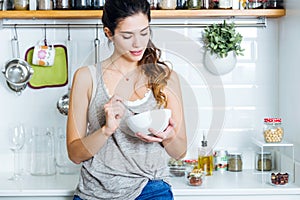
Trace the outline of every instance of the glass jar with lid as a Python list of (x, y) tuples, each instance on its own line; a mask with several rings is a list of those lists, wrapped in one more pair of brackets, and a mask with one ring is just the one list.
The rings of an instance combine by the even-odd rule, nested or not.
[(71, 0), (55, 0), (54, 2), (55, 6), (54, 4), (55, 9), (70, 9), (71, 7)]
[(248, 8), (251, 9), (261, 9), (266, 8), (267, 2), (269, 0), (248, 0)]
[(160, 0), (159, 7), (162, 9), (167, 9), (165, 10), (170, 9), (176, 9), (177, 4), (177, 0)]
[(237, 172), (242, 171), (242, 158), (241, 153), (229, 153), (228, 156), (228, 171)]
[(261, 171), (271, 171), (272, 169), (272, 157), (271, 152), (257, 152), (256, 157), (256, 170)]
[(29, 8), (29, 0), (15, 0), (13, 1), (14, 5), (14, 9), (17, 10), (28, 10)]
[(264, 127), (263, 129), (264, 139), (266, 143), (278, 143), (282, 141), (284, 135), (284, 131), (281, 125), (282, 120), (280, 119), (282, 118), (265, 118), (264, 121)]
[(283, 9), (284, 7), (284, 1), (282, 0), (268, 0), (266, 4), (266, 8), (271, 9)]
[(202, 5), (202, 0), (187, 0), (187, 8), (190, 9), (201, 9)]
[(218, 4), (219, 8), (224, 9), (231, 9), (232, 7), (232, 0), (219, 0), (219, 6)]

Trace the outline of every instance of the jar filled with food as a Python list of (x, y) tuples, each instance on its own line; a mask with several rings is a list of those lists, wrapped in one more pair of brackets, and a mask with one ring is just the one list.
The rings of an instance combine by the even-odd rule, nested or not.
[(271, 152), (257, 152), (256, 157), (256, 170), (261, 171), (271, 171), (272, 169), (272, 157)]
[(52, 10), (53, 8), (53, 0), (38, 0), (38, 9), (41, 10)]
[(56, 0), (54, 1), (55, 5), (55, 7), (54, 5), (55, 9), (70, 9), (71, 7), (71, 0)]
[(232, 7), (232, 0), (219, 0), (219, 2), (218, 7), (222, 9), (231, 9)]
[(182, 160), (178, 160), (171, 158), (168, 163), (169, 171), (172, 176), (176, 177), (180, 177), (185, 176), (186, 168), (183, 161)]
[(165, 10), (172, 9), (170, 10), (175, 9), (176, 9), (177, 4), (177, 0), (160, 0), (159, 7), (162, 9), (167, 9)]
[(197, 168), (198, 166), (198, 160), (196, 159), (185, 159), (187, 160), (183, 160), (184, 166), (185, 166), (187, 170), (192, 171), (192, 170)]
[(265, 118), (264, 121), (264, 138), (266, 143), (278, 143), (282, 141), (284, 133), (284, 131), (281, 125), (282, 120), (280, 119), (282, 118)]
[(201, 9), (202, 5), (202, 0), (187, 0), (187, 8), (190, 9)]
[(242, 158), (241, 153), (232, 153), (228, 154), (228, 171), (235, 172), (236, 172), (242, 171)]
[(29, 0), (14, 0), (14, 9), (17, 10), (28, 10), (29, 8)]
[(248, 0), (248, 8), (251, 9), (261, 9), (266, 8), (267, 2), (267, 0)]
[(282, 0), (268, 0), (266, 8), (267, 7), (269, 9), (283, 9), (284, 7), (284, 1)]
[(202, 185), (202, 181), (203, 171), (200, 169), (193, 169), (192, 171), (187, 173), (186, 177), (188, 185), (195, 186), (200, 186)]

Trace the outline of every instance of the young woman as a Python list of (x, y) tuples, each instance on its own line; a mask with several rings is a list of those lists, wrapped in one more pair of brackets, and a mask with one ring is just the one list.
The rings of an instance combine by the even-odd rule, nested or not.
[[(69, 157), (73, 162), (82, 164), (79, 182), (75, 192), (74, 199), (118, 199), (122, 200), (139, 199), (174, 199), (168, 179), (169, 175), (167, 167), (167, 162), (170, 156), (176, 159), (184, 158), (186, 151), (186, 136), (181, 94), (179, 80), (175, 72), (170, 69), (167, 64), (160, 60), (160, 50), (155, 47), (150, 38), (151, 33), (149, 24), (150, 20), (150, 6), (147, 0), (106, 0), (102, 19), (105, 34), (114, 47), (113, 53), (110, 57), (95, 65), (80, 67), (76, 72), (73, 80), (67, 126), (67, 142)], [(167, 128), (162, 133), (150, 128), (152, 135), (148, 135), (144, 133), (132, 133), (126, 124), (126, 117), (132, 114), (124, 107), (123, 103), (136, 112), (141, 112), (154, 109), (167, 108), (172, 109), (172, 115)]]

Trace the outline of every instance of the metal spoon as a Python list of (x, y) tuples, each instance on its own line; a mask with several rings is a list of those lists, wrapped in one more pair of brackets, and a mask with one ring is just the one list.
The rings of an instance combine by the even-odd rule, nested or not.
[(128, 110), (134, 115), (140, 114), (133, 111), (133, 110), (126, 105), (123, 101), (119, 100), (120, 103)]

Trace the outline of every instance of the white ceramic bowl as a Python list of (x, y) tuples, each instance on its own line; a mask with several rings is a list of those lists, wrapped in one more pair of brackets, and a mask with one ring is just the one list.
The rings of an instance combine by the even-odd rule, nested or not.
[(157, 131), (164, 131), (167, 127), (169, 123), (169, 120), (171, 116), (171, 110), (169, 109), (154, 109), (156, 110), (152, 110), (144, 112), (131, 116), (127, 118), (127, 124), (130, 129), (135, 133), (140, 132), (146, 134), (152, 134), (147, 129), (151, 128)]

